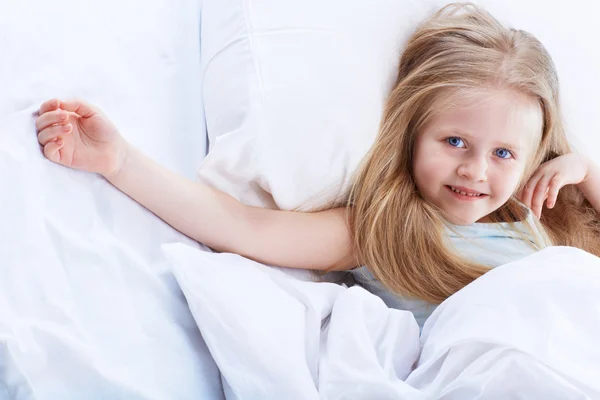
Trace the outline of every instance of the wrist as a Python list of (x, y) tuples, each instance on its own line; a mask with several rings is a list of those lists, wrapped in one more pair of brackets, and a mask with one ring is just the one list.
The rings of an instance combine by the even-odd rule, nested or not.
[(114, 161), (111, 167), (105, 172), (101, 174), (110, 181), (118, 177), (123, 171), (131, 155), (132, 150), (130, 144), (121, 138), (120, 143), (116, 148), (114, 152)]
[(588, 157), (584, 157), (586, 164), (586, 173), (582, 181), (577, 185), (580, 190), (586, 186), (591, 183), (598, 182), (598, 179), (600, 179), (600, 171), (597, 165)]

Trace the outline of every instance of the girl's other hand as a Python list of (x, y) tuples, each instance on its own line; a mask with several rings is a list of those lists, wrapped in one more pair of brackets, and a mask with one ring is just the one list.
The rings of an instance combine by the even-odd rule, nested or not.
[(54, 162), (69, 167), (81, 170), (98, 173), (108, 177), (117, 173), (123, 164), (127, 155), (127, 144), (123, 139), (116, 128), (104, 114), (97, 108), (81, 100), (74, 100), (64, 101), (52, 98), (41, 105), (35, 122), (39, 142), (43, 147), (44, 156)]
[(562, 187), (571, 184), (581, 184), (587, 177), (589, 166), (589, 161), (584, 156), (575, 153), (571, 153), (566, 155), (560, 156), (541, 165), (525, 186), (520, 196), (520, 200), (531, 209), (535, 216), (540, 219), (544, 202), (546, 202), (546, 207), (553, 208), (555, 204), (558, 193)]

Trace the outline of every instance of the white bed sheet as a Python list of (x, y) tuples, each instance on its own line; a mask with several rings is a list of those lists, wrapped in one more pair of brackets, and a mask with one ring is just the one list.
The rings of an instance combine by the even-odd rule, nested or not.
[(198, 247), (97, 176), (60, 167), (44, 160), (36, 139), (33, 114), (43, 100), (53, 97), (81, 97), (100, 106), (133, 144), (172, 169), (192, 178), (206, 150), (206, 134), (200, 92), (200, 0), (165, 1), (108, 0), (101, 2), (26, 0), (0, 3), (0, 392), (0, 399), (219, 399), (223, 397), (219, 374), (161, 250), (162, 243), (183, 243)]

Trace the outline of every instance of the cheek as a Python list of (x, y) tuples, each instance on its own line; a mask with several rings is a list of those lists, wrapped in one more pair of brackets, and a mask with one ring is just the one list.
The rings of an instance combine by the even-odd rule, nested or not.
[(422, 182), (428, 181), (441, 175), (443, 171), (447, 171), (448, 167), (448, 161), (444, 153), (433, 143), (430, 140), (416, 147), (413, 167), (413, 171), (415, 176), (415, 180), (419, 180)]
[(413, 173), (415, 182), (420, 191), (427, 191), (427, 188), (433, 186), (430, 184), (437, 183), (442, 177), (442, 176), (447, 169), (447, 165), (442, 160), (442, 158), (435, 155), (430, 155), (423, 157), (415, 157), (415, 162), (413, 165)]
[(494, 179), (496, 189), (495, 191), (507, 200), (511, 196), (513, 195), (518, 188), (520, 182), (524, 172), (524, 167), (519, 165), (508, 168), (502, 168), (497, 170)]

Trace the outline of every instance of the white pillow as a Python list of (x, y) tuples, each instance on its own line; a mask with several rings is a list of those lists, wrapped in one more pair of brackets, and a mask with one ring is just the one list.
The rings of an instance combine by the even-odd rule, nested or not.
[(394, 81), (402, 44), (417, 23), (432, 10), (431, 6), (410, 3), (410, 12), (406, 13), (407, 2), (397, 0), (307, 0), (301, 1), (279, 0), (204, 0), (202, 20), (203, 93), (210, 144), (210, 153), (199, 169), (199, 177), (247, 204), (288, 209), (321, 205), (338, 194), (340, 184), (348, 178), (372, 143), (377, 132), (384, 101)]
[[(372, 143), (377, 132), (384, 102), (394, 80), (402, 46), (420, 21), (448, 1), (365, 0), (203, 0), (202, 50), (203, 93), (211, 151), (199, 170), (198, 177), (248, 204), (285, 209), (319, 207), (342, 192), (339, 184), (347, 180)], [(600, 113), (589, 113), (595, 102), (592, 95), (600, 90), (600, 80), (594, 72), (600, 65), (590, 13), (581, 13), (587, 6), (580, 0), (580, 6), (536, 0), (477, 1), (503, 22), (535, 33), (549, 49), (556, 62), (562, 82), (568, 126), (587, 144), (596, 144), (592, 135), (600, 129)]]

